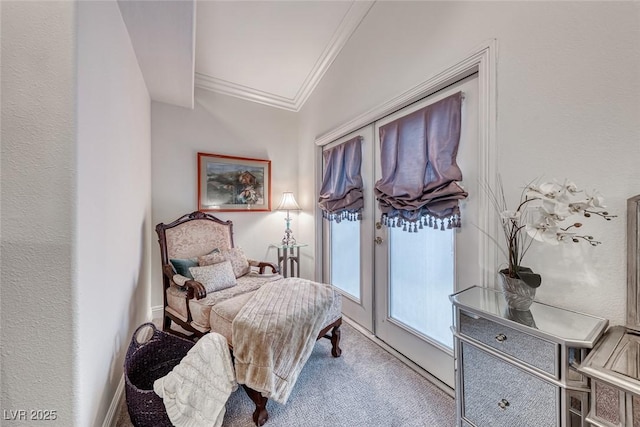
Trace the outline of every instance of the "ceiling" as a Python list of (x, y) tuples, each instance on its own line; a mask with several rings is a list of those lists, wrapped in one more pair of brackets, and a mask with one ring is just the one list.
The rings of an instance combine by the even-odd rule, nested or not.
[(181, 1), (140, 1), (118, 0), (119, 5), (151, 97), (155, 100), (192, 108), (194, 87), (205, 89), (268, 105), (298, 112), (373, 4), (373, 1), (232, 1), (191, 0)]

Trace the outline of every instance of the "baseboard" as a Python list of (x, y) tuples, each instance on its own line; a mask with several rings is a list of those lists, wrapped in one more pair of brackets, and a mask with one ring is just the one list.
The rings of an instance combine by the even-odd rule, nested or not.
[(343, 315), (343, 320), (359, 332), (376, 344), (391, 354), (414, 371), (425, 378), (450, 396), (455, 398), (455, 391), (447, 385), (399, 352), (394, 349), (374, 335), (369, 331), (348, 317)]
[(124, 374), (121, 378), (111, 403), (104, 420), (102, 427), (115, 427), (116, 421), (117, 423), (119, 406), (123, 396), (124, 392)]

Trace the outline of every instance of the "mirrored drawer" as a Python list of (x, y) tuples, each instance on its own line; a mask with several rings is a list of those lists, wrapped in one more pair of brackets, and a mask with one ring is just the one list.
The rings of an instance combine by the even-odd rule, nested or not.
[(559, 348), (557, 344), (497, 323), (481, 317), (476, 318), (460, 310), (459, 330), (461, 334), (476, 340), (514, 358), (555, 378), (559, 379)]
[(516, 426), (520, 427), (559, 426), (559, 387), (545, 381), (495, 357), (466, 342), (461, 342), (462, 367), (464, 380), (462, 385), (463, 389), (462, 415), (465, 420), (476, 426), (509, 427)]

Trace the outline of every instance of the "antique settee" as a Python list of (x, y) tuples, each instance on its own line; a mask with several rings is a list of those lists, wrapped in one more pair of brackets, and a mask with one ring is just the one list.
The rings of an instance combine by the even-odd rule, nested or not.
[[(299, 323), (301, 318), (314, 317), (315, 327), (307, 330), (319, 331), (315, 336), (306, 338), (309, 346), (317, 339), (326, 338), (332, 342), (332, 356), (340, 357), (341, 298), (329, 285), (298, 279), (287, 279), (278, 274), (278, 268), (271, 263), (254, 261), (246, 258), (241, 249), (234, 246), (233, 237), (233, 225), (231, 221), (223, 221), (209, 214), (196, 211), (167, 224), (161, 223), (156, 226), (161, 255), (164, 298), (163, 330), (189, 338), (196, 339), (211, 331), (221, 334), (226, 338), (232, 353), (239, 353), (234, 351), (234, 336), (244, 347), (262, 348), (254, 342), (243, 343), (244, 335), (252, 335), (247, 340), (255, 340), (247, 307), (252, 304), (252, 310), (275, 306), (272, 302), (262, 304), (256, 300), (269, 288), (279, 292), (291, 290), (297, 292), (305, 286), (319, 292), (324, 292), (325, 300), (322, 311), (314, 310), (290, 313), (291, 308), (277, 306), (274, 310), (288, 311), (284, 313), (272, 313), (282, 323)], [(252, 419), (258, 425), (263, 425), (268, 419), (266, 393), (254, 389), (242, 381), (239, 375), (238, 380), (256, 406)], [(238, 312), (243, 316), (244, 325), (242, 330), (239, 325)], [(181, 332), (172, 327), (172, 322), (180, 326), (186, 333)], [(235, 354), (236, 373), (239, 373), (238, 354)], [(298, 367), (293, 376), (293, 384), (302, 367)], [(286, 402), (287, 393), (284, 398), (276, 401)], [(273, 335), (271, 331), (267, 331), (265, 335)], [(270, 353), (279, 353), (277, 348)], [(270, 341), (268, 345), (279, 345)], [(294, 333), (287, 329), (286, 334)], [(261, 319), (266, 316), (262, 312)], [(258, 389), (265, 390), (262, 385)]]

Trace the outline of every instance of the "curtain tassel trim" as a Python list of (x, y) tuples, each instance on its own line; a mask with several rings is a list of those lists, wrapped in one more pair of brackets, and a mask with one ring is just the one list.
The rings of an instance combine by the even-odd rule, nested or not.
[(335, 221), (337, 224), (344, 220), (353, 221), (358, 221), (362, 220), (362, 211), (348, 211), (330, 212), (322, 211), (323, 218), (327, 219), (329, 221)]
[(427, 214), (414, 220), (409, 220), (399, 217), (389, 217), (386, 213), (382, 215), (381, 221), (386, 227), (402, 228), (403, 231), (407, 231), (411, 233), (415, 232), (426, 227), (443, 231), (446, 229), (461, 228), (461, 219), (459, 214), (455, 214), (447, 218), (440, 218)]

